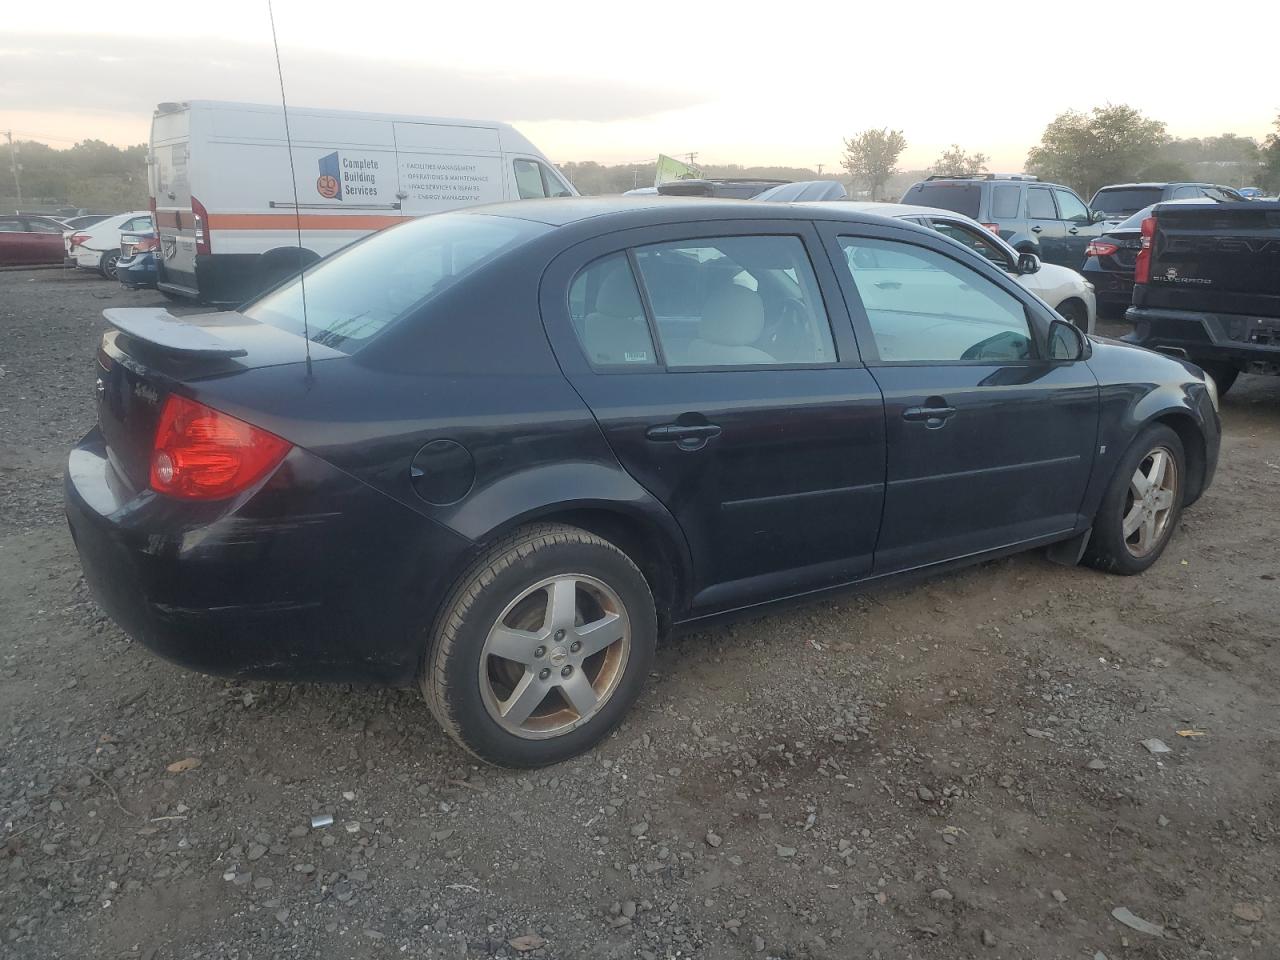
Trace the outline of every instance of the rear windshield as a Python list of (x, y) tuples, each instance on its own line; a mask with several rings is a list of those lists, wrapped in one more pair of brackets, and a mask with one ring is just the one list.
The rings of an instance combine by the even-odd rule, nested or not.
[(1096, 193), (1090, 205), (1094, 209), (1115, 216), (1130, 216), (1145, 207), (1160, 201), (1162, 194), (1162, 188), (1158, 187), (1103, 189)]
[[(304, 273), (307, 328), (312, 341), (350, 354), (400, 318), (412, 312), (474, 270), (524, 242), (551, 229), (548, 225), (519, 219), (467, 214), (439, 214), (411, 221), (373, 235), (309, 267)], [(242, 311), (247, 317), (303, 335), (303, 279), (296, 279), (260, 298)]]
[(982, 187), (979, 183), (961, 182), (937, 181), (918, 183), (912, 186), (902, 198), (901, 203), (918, 205), (950, 210), (977, 219), (979, 214)]

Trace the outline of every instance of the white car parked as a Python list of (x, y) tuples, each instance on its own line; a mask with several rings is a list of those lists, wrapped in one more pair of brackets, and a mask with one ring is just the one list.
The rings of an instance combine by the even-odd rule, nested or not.
[(154, 229), (151, 213), (145, 210), (111, 216), (78, 230), (68, 230), (63, 234), (67, 257), (66, 263), (80, 268), (95, 270), (107, 279), (115, 279), (115, 268), (121, 254), (121, 232), (150, 231)]
[(1004, 240), (974, 220), (949, 210), (905, 204), (858, 202), (840, 202), (840, 207), (904, 220), (934, 229), (985, 257), (1015, 278), (1018, 283), (1038, 296), (1063, 317), (1088, 333), (1094, 333), (1097, 312), (1094, 286), (1076, 271), (1059, 265), (1043, 263), (1033, 254), (1020, 254)]

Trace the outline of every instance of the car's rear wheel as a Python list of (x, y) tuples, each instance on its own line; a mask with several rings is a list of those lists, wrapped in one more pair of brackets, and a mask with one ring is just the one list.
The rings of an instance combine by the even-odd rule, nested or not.
[(1126, 575), (1141, 573), (1150, 567), (1163, 552), (1179, 520), (1185, 496), (1185, 454), (1180, 438), (1170, 427), (1155, 423), (1141, 433), (1121, 460), (1096, 517), (1084, 561), (1099, 569)]
[(591, 748), (615, 729), (639, 694), (653, 659), (657, 628), (653, 597), (643, 575), (627, 555), (608, 541), (577, 528), (555, 523), (526, 528), (495, 546), (469, 570), (448, 599), (434, 629), (420, 681), (429, 706), (448, 734), (482, 760), (505, 766), (536, 767), (561, 761)]
[(1194, 360), (1209, 376), (1214, 379), (1219, 395), (1223, 395), (1232, 387), (1239, 375), (1239, 369), (1230, 364), (1221, 362)]
[(117, 265), (120, 259), (120, 250), (111, 250), (103, 253), (100, 259), (99, 266), (99, 271), (102, 276), (107, 279), (117, 279), (116, 270)]

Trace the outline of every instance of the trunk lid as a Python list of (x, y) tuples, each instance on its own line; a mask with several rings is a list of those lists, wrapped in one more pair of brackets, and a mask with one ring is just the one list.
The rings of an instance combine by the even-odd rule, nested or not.
[[(115, 470), (135, 491), (147, 486), (152, 448), (165, 399), (173, 392), (191, 396), (199, 392), (193, 385), (211, 378), (225, 378), (263, 367), (305, 363), (305, 345), (303, 337), (230, 311), (177, 318), (162, 308), (119, 308), (104, 310), (104, 316), (114, 329), (104, 335), (95, 360), (98, 423)], [(313, 362), (345, 356), (343, 353), (312, 342), (310, 351)]]

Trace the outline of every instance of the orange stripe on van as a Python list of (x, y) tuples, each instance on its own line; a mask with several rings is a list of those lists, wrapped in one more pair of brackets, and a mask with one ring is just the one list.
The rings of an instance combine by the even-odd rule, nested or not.
[(268, 214), (210, 214), (209, 230), (293, 230), (299, 225), (305, 230), (378, 230), (400, 222), (409, 217), (398, 215), (361, 215), (303, 214), (299, 217), (292, 213), (272, 213)]

